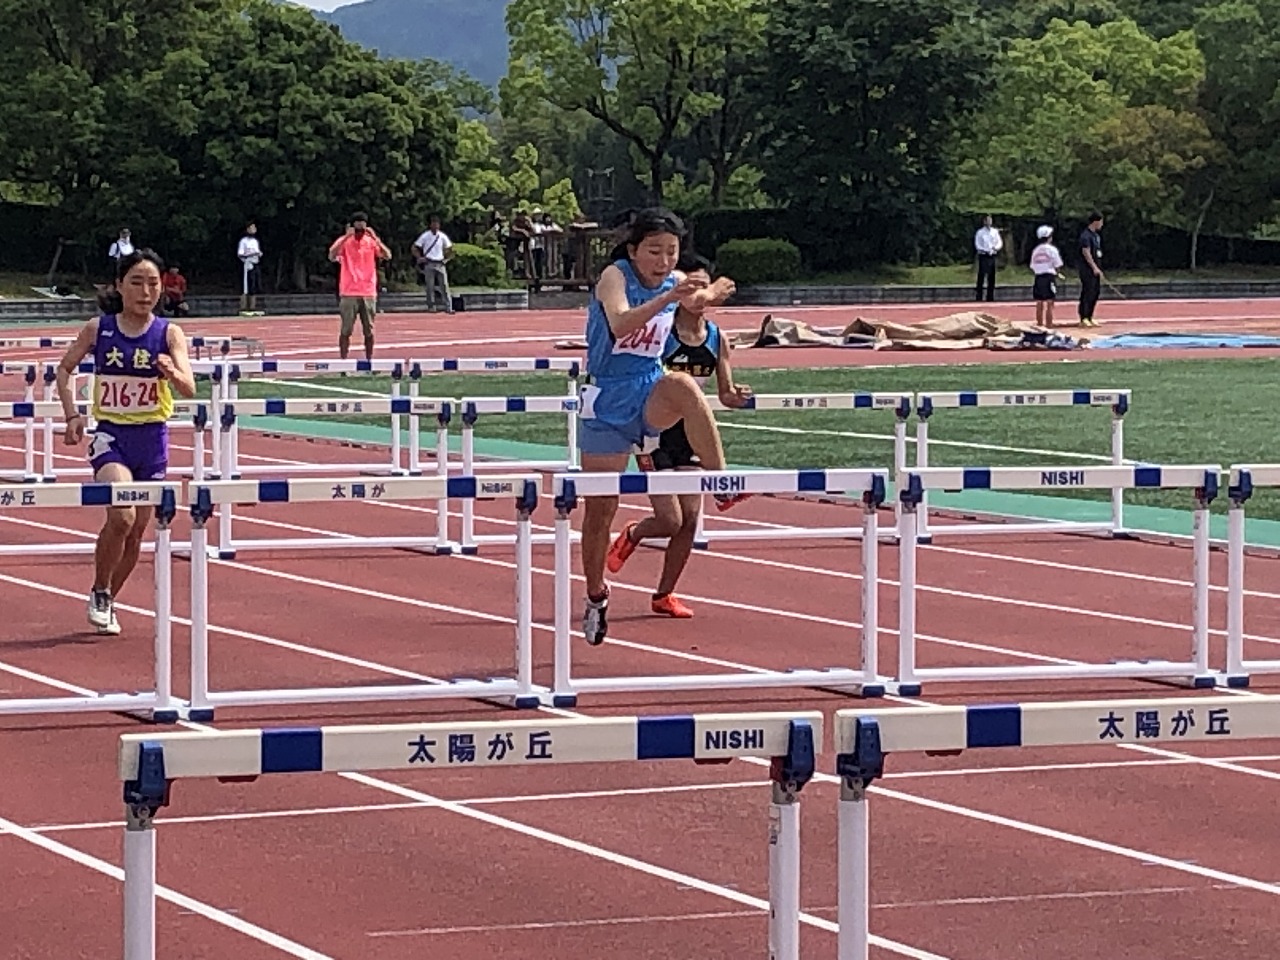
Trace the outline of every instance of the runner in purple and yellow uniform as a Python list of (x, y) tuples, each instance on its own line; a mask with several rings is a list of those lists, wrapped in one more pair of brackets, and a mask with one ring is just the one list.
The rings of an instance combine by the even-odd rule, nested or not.
[[(95, 376), (92, 410), (98, 426), (89, 443), (88, 455), (96, 483), (148, 482), (165, 479), (168, 467), (168, 422), (173, 410), (173, 389), (188, 398), (195, 397), (195, 381), (189, 363), (186, 337), (179, 327), (153, 313), (161, 296), (164, 265), (156, 254), (144, 249), (120, 260), (116, 288), (99, 300), (103, 315), (86, 323), (64, 356), (57, 372), (58, 391), (66, 419), (65, 442), (78, 445), (85, 436), (86, 419), (78, 411), (70, 380), (80, 363), (91, 354), (94, 358)], [(135, 566), (152, 512), (151, 507), (110, 507), (95, 549), (95, 578), (89, 601), (88, 620), (101, 634), (115, 635), (121, 632), (113, 604)]]

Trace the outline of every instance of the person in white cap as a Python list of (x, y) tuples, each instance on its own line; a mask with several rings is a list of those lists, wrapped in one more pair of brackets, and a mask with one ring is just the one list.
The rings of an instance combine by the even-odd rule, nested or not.
[(1054, 327), (1054, 304), (1057, 292), (1056, 281), (1063, 278), (1061, 271), (1063, 261), (1060, 253), (1052, 241), (1054, 229), (1046, 224), (1037, 228), (1037, 237), (1040, 241), (1031, 254), (1030, 265), (1034, 278), (1032, 295), (1036, 303), (1036, 324), (1046, 327)]

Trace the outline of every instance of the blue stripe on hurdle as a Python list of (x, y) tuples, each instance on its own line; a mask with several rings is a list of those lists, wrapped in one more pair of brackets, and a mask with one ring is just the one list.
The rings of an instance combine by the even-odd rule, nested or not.
[(456, 477), (448, 479), (446, 487), (446, 496), (450, 498), (473, 499), (477, 497), (477, 482), (475, 477)]
[(267, 480), (258, 482), (258, 502), (289, 502), (289, 485), (287, 480)]
[(1021, 707), (1017, 705), (982, 705), (967, 707), (966, 712), (966, 746), (972, 748), (1019, 746), (1022, 740), (1021, 721)]
[(666, 717), (639, 718), (637, 722), (637, 760), (693, 758), (696, 752), (696, 725), (693, 717)]
[(409, 414), (411, 411), (411, 398), (398, 398), (392, 397), (390, 406), (392, 414)]
[(18, 402), (13, 404), (13, 415), (15, 418), (30, 417), (34, 417), (35, 413), (35, 407), (34, 403), (24, 402)]
[(287, 402), (283, 399), (266, 399), (264, 406), (265, 415), (285, 415), (287, 408)]
[(445, 371), (457, 371), (459, 368), (459, 362), (455, 359), (447, 359), (442, 361), (442, 369)]
[(551, 363), (549, 358), (536, 358), (534, 362), (534, 370), (547, 370), (551, 369)]
[(94, 483), (81, 486), (81, 506), (110, 506), (112, 502), (112, 488), (110, 483)]
[(854, 398), (854, 409), (870, 409), (873, 405), (873, 397), (869, 394), (856, 394)]
[(741, 409), (752, 410), (756, 409), (756, 398), (754, 396), (747, 398), (745, 405)]
[(356, 372), (372, 372), (373, 364), (371, 360), (356, 360)]
[(323, 768), (323, 733), (321, 727), (307, 728), (289, 728), (262, 730), (260, 745), (260, 765), (261, 773), (321, 772)]
[(991, 472), (989, 468), (965, 468), (963, 472), (962, 489), (991, 489)]
[(1134, 486), (1141, 488), (1160, 488), (1162, 484), (1162, 472), (1160, 467), (1153, 467), (1149, 466), (1145, 467), (1134, 467)]
[(797, 474), (797, 492), (825, 492), (827, 487), (825, 470), (799, 470)]
[(1073, 405), (1090, 405), (1092, 401), (1092, 392), (1087, 390), (1077, 390), (1072, 392), (1072, 401)]
[(278, 372), (278, 362), (275, 360), (262, 360), (262, 373), (274, 372)]
[(976, 392), (961, 392), (958, 396), (958, 403), (960, 407), (974, 407), (978, 406), (978, 396)]
[(526, 398), (522, 397), (507, 397), (505, 409), (509, 413), (526, 412), (527, 408)]
[(41, 338), (39, 342), (39, 348), (51, 348), (55, 346), (55, 341), (50, 338)]
[(619, 494), (643, 494), (648, 492), (648, 475), (643, 473), (632, 474), (631, 473), (619, 475)]

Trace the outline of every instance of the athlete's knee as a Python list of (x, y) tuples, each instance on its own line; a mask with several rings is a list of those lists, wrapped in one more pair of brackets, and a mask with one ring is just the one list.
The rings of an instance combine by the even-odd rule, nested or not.
[(107, 509), (104, 527), (104, 532), (117, 536), (127, 536), (132, 532), (137, 518), (137, 510), (133, 507), (112, 507)]

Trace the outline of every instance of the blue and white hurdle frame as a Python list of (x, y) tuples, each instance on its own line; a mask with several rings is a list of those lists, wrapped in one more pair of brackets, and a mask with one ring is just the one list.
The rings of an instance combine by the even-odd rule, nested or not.
[[(554, 563), (554, 633), (555, 641), (553, 705), (574, 706), (580, 694), (794, 687), (815, 687), (865, 696), (880, 696), (886, 687), (878, 672), (878, 507), (884, 502), (889, 479), (888, 470), (792, 470), (731, 472), (591, 473), (562, 474), (552, 478), (556, 511)], [(572, 676), (572, 569), (570, 515), (580, 498), (635, 495), (752, 494), (824, 493), (862, 496), (863, 525), (858, 538), (861, 542), (861, 642), (852, 666), (823, 669), (798, 669), (749, 673), (603, 677), (585, 678)]]
[[(474, 477), (361, 477), (220, 481), (194, 485), (187, 491), (191, 507), (191, 719), (210, 719), (217, 706), (254, 706), (434, 699), (476, 699), (506, 701), (520, 708), (534, 708), (541, 703), (540, 690), (533, 682), (532, 625), (532, 516), (541, 493), (540, 475), (521, 475)], [(516, 615), (513, 676), (483, 680), (463, 679), (389, 686), (373, 685), (347, 687), (211, 691), (209, 671), (209, 557), (207, 523), (219, 505), (259, 505), (301, 503), (344, 504), (442, 500), (447, 498), (495, 499), (512, 500), (516, 506), (515, 597)], [(435, 536), (351, 537), (335, 540), (345, 547), (435, 550)], [(311, 546), (311, 541), (275, 540), (275, 549)]]
[[(938, 410), (991, 409), (1023, 410), (1052, 407), (1107, 408), (1111, 409), (1110, 460), (1112, 466), (1124, 466), (1124, 418), (1131, 406), (1131, 391), (1127, 389), (1097, 390), (1074, 389), (1031, 391), (972, 391), (916, 393), (915, 408), (917, 420), (915, 468), (929, 468), (929, 429), (932, 416)], [(1049, 532), (1108, 532), (1120, 535), (1123, 531), (1123, 488), (1112, 489), (1112, 518), (1106, 522), (1050, 521), (946, 524), (939, 527), (929, 524), (929, 507), (927, 498), (918, 508), (919, 531), (922, 537), (1000, 535)], [(906, 461), (901, 460), (897, 477), (902, 478), (907, 468)], [(1053, 457), (1061, 456), (1061, 451), (1042, 450), (1040, 454)]]
[[(1221, 466), (1211, 465), (1152, 466), (1148, 465), (1086, 467), (1053, 465), (1036, 467), (977, 467), (927, 468), (910, 471), (899, 494), (899, 637), (898, 692), (905, 696), (918, 695), (923, 682), (985, 682), (1106, 678), (1172, 678), (1198, 688), (1217, 685), (1209, 664), (1209, 506), (1218, 494)], [(1191, 492), (1193, 509), (1193, 580), (1191, 656), (1187, 661), (1119, 660), (1105, 664), (1043, 664), (1007, 666), (918, 668), (917, 664), (916, 604), (917, 582), (916, 548), (921, 536), (918, 521), (920, 506), (928, 491), (1061, 489), (1065, 486), (1074, 489), (1179, 489)]]
[(893, 753), (923, 753), (927, 755), (955, 755), (967, 750), (995, 748), (1039, 748), (1226, 741), (1280, 738), (1280, 698), (1206, 697), (1184, 696), (1179, 698), (1021, 703), (875, 710), (853, 709), (836, 712), (834, 730), (839, 786), (837, 891), (838, 960), (870, 960), (870, 823), (868, 799), (873, 783), (884, 776), (886, 758)]
[(584, 764), (619, 764), (673, 760), (721, 762), (742, 758), (770, 758), (772, 790), (769, 806), (769, 955), (772, 960), (800, 960), (800, 794), (813, 775), (823, 740), (823, 716), (815, 711), (681, 716), (560, 719), (233, 730), (121, 736), (116, 760), (126, 810), (123, 845), (124, 960), (156, 960), (157, 845), (155, 823), (158, 812), (169, 804), (174, 782), (193, 779), (245, 781), (276, 774), (419, 772), (425, 774), (485, 767), (516, 771)]
[(1228, 484), (1227, 546), (1228, 562), (1226, 649), (1223, 683), (1232, 688), (1248, 687), (1252, 675), (1280, 673), (1280, 659), (1247, 659), (1245, 648), (1245, 626), (1246, 504), (1256, 489), (1280, 487), (1280, 464), (1255, 464), (1251, 465), (1234, 465), (1230, 468)]
[[(709, 405), (714, 412), (791, 412), (848, 411), (852, 413), (892, 413), (894, 417), (893, 450), (894, 475), (899, 477), (907, 462), (907, 424), (912, 408), (912, 395), (889, 392), (860, 392), (855, 393), (771, 394), (754, 395), (743, 408), (727, 408), (715, 397), (708, 397)], [(856, 539), (862, 536), (862, 526), (803, 527), (741, 521), (736, 518), (720, 518), (736, 525), (734, 529), (714, 528), (708, 531), (703, 524), (704, 514), (700, 514), (695, 541), (695, 548), (706, 549), (716, 542), (833, 539)], [(888, 538), (895, 536), (893, 530), (884, 530), (878, 535)]]
[[(85, 696), (0, 699), (0, 715), (55, 714), (93, 712), (123, 712), (147, 715), (158, 722), (176, 721), (180, 704), (174, 699), (171, 682), (172, 580), (171, 524), (183, 499), (182, 485), (176, 481), (123, 484), (0, 484), (0, 518), (16, 517), (45, 507), (66, 510), (74, 508), (151, 507), (155, 510), (154, 608), (154, 682), (152, 691)], [(64, 554), (69, 551), (60, 546), (28, 545), (17, 548), (19, 555)], [(39, 683), (47, 682), (44, 677), (1, 663), (0, 670)], [(89, 577), (86, 569), (86, 599), (89, 592)]]

